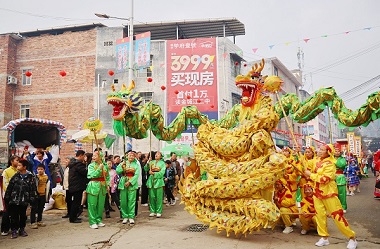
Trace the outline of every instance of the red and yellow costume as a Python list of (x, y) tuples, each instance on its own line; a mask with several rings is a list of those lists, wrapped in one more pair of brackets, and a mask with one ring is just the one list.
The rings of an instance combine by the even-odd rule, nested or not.
[[(309, 159), (304, 155), (300, 157), (301, 164), (303, 169), (302, 171), (307, 171), (305, 170), (312, 171), (313, 171), (313, 167), (314, 169), (316, 163), (315, 148), (311, 146), (309, 147), (307, 147), (306, 150), (310, 150), (313, 154), (313, 158)], [(307, 178), (303, 175), (302, 174), (298, 184), (301, 190), (301, 195), (303, 199), (304, 197), (304, 186), (307, 185), (313, 186), (313, 181), (309, 178)]]
[[(301, 212), (304, 215), (300, 215), (299, 218), (302, 226), (302, 230), (309, 231), (311, 227), (316, 228), (317, 226), (316, 215), (315, 217), (316, 209), (315, 211), (313, 196), (304, 196), (301, 202)], [(301, 187), (304, 189), (308, 186), (311, 187), (309, 184), (307, 184)], [(305, 193), (302, 194), (305, 195)]]
[(351, 230), (347, 221), (344, 217), (342, 206), (338, 198), (338, 194), (337, 185), (335, 181), (335, 174), (336, 170), (334, 156), (334, 149), (332, 145), (325, 145), (329, 156), (323, 159), (321, 158), (317, 160), (315, 168), (311, 172), (310, 178), (315, 182), (314, 191), (314, 206), (316, 211), (317, 229), (319, 235), (323, 237), (328, 237), (329, 235), (327, 228), (327, 213), (330, 214), (339, 230), (347, 237), (351, 238), (355, 237), (355, 232)]
[(290, 154), (285, 154), (286, 158), (287, 161), (285, 170), (284, 179), (285, 179), (287, 188), (288, 188), (292, 195), (294, 200), (296, 200), (296, 194), (298, 186), (298, 178), (301, 174), (302, 171), (303, 173), (302, 166), (299, 160), (296, 160), (292, 154), (292, 150), (290, 148), (286, 147), (282, 150), (288, 151), (289, 153)]
[(293, 222), (297, 217), (297, 215), (292, 215), (289, 213), (298, 213), (298, 209), (296, 205), (295, 199), (293, 198), (292, 194), (288, 188), (287, 189), (286, 182), (282, 179), (277, 181), (277, 183), (281, 183), (283, 186), (282, 192), (281, 192), (276, 189), (275, 196), (275, 203), (279, 209), (281, 214), (281, 219), (286, 227), (291, 227)]

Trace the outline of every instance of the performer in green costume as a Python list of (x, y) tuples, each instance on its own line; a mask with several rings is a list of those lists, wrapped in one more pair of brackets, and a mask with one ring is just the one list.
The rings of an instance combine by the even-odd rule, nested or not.
[(128, 159), (117, 166), (116, 170), (117, 174), (122, 174), (118, 186), (119, 191), (120, 189), (120, 210), (122, 215), (123, 221), (122, 223), (125, 224), (129, 221), (131, 225), (134, 224), (135, 211), (136, 199), (136, 192), (138, 188), (138, 178), (141, 173), (141, 168), (135, 157), (135, 153), (131, 151), (127, 154)]
[[(155, 160), (150, 161), (147, 165), (144, 166), (144, 170), (149, 173), (149, 177), (146, 184), (148, 188), (149, 200), (150, 212), (151, 212), (149, 216), (152, 217), (156, 215), (157, 217), (161, 217), (162, 211), (163, 194), (164, 192), (163, 188), (165, 185), (164, 180), (164, 176), (166, 169), (165, 163), (162, 159), (162, 155), (161, 152), (157, 151), (154, 156)], [(150, 156), (153, 158), (153, 155)]]
[(341, 151), (339, 146), (335, 146), (335, 154), (334, 154), (336, 162), (335, 161), (336, 169), (336, 181), (338, 189), (338, 197), (340, 201), (343, 208), (343, 212), (346, 212), (347, 208), (346, 194), (347, 192), (346, 183), (346, 179), (344, 173), (343, 173), (347, 165), (347, 162), (345, 158), (341, 155)]
[(90, 228), (96, 229), (99, 227), (103, 227), (106, 225), (102, 221), (103, 210), (104, 210), (105, 199), (108, 192), (107, 190), (108, 188), (110, 179), (107, 165), (102, 159), (102, 153), (97, 151), (93, 155), (93, 161), (88, 167), (87, 177), (90, 181), (87, 186), (86, 190), (87, 194), (88, 208), (88, 213)]

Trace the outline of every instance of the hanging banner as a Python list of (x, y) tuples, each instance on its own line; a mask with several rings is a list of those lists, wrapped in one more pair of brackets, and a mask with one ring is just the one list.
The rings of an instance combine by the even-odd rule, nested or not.
[(143, 69), (149, 67), (150, 67), (150, 56), (151, 36), (151, 32), (146, 32), (144, 33), (138, 34), (134, 37), (136, 37), (135, 42), (135, 58), (134, 58), (136, 66), (139, 69)]
[[(133, 51), (134, 55), (134, 65), (131, 66), (135, 69), (142, 69), (150, 67), (150, 62), (151, 32), (147, 32), (135, 35), (134, 47)], [(129, 52), (130, 40), (128, 36), (124, 38), (116, 40), (116, 71), (120, 73), (129, 70)]]
[(199, 111), (206, 115), (211, 119), (217, 119), (218, 115), (217, 58), (216, 59), (217, 45), (216, 38), (198, 38), (194, 39), (167, 40), (167, 100), (168, 122), (172, 122), (182, 107), (193, 105), (197, 107)]
[(306, 136), (305, 139), (305, 146), (308, 147), (312, 146), (312, 137), (310, 136)]
[(354, 133), (352, 132), (347, 132), (348, 149), (348, 153), (356, 154), (355, 153), (355, 146)]
[(128, 70), (129, 65), (129, 48), (130, 44), (129, 41), (129, 37), (124, 37), (126, 38), (118, 39), (116, 41), (116, 71), (119, 73)]
[(353, 154), (357, 154), (355, 155), (359, 156), (361, 155), (361, 136), (354, 136), (355, 144), (355, 153)]

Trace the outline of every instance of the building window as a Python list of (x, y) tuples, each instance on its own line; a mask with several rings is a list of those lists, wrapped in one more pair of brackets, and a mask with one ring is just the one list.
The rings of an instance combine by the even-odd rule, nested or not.
[(235, 104), (240, 104), (241, 102), (241, 95), (234, 93), (232, 93), (232, 106), (237, 105)]
[(30, 116), (30, 105), (28, 104), (24, 104), (26, 105), (21, 105), (20, 108), (20, 118), (29, 118)]
[(273, 71), (273, 75), (278, 76), (278, 69), (275, 65), (273, 68), (274, 73)]
[(152, 70), (153, 59), (153, 55), (150, 55), (150, 62), (148, 67), (138, 70), (137, 71), (137, 77), (140, 78), (150, 77), (152, 76), (152, 72), (151, 68)]
[(32, 70), (33, 69), (23, 69), (22, 72), (22, 84), (23, 86), (30, 85), (31, 85), (32, 78), (30, 75), (29, 77), (25, 75), (27, 73), (25, 72), (30, 72), (31, 74)]
[(149, 102), (153, 99), (153, 92), (141, 92), (140, 91), (139, 96), (143, 98), (143, 100), (142, 104), (145, 104)]

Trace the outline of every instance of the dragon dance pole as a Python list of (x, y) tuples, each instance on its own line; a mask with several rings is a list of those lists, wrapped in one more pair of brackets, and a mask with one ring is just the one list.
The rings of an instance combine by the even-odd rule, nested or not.
[[(297, 147), (299, 147), (294, 135), (292, 127), (291, 127), (289, 122), (285, 111), (281, 101), (280, 97), (278, 93), (278, 91), (275, 91), (277, 98), (278, 101), (284, 116), (285, 120), (287, 124), (293, 140), (294, 145)], [(306, 176), (303, 172), (293, 165), (291, 164), (293, 167), (295, 169), (301, 173), (302, 175), (306, 177)], [(297, 151), (297, 154), (299, 154), (299, 151)]]
[(275, 91), (277, 98), (278, 101), (284, 116), (286, 122), (292, 137), (294, 145), (298, 147), (298, 144), (296, 140), (294, 135), (293, 128), (291, 127), (285, 111), (281, 101), (280, 97), (278, 93), (278, 91)]
[(328, 116), (329, 128), (330, 144), (333, 144), (333, 137), (332, 130), (331, 117), (330, 108), (327, 108), (328, 112)]

